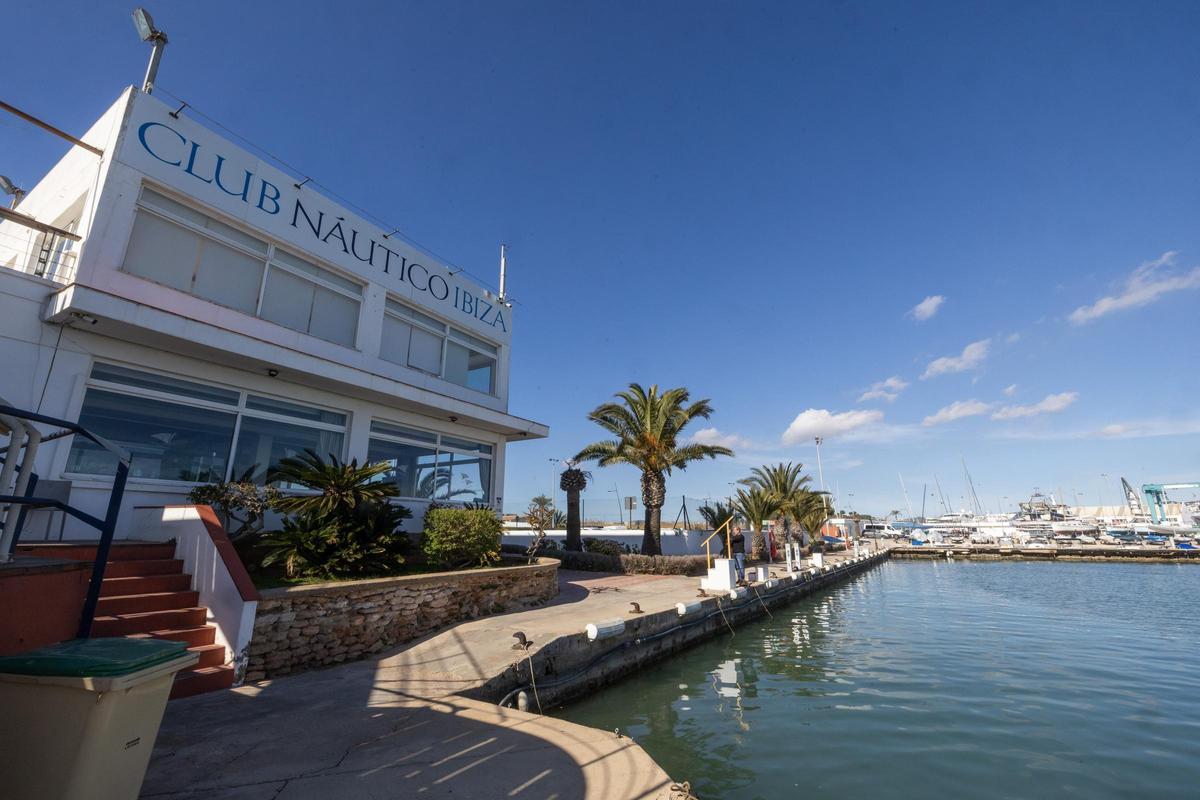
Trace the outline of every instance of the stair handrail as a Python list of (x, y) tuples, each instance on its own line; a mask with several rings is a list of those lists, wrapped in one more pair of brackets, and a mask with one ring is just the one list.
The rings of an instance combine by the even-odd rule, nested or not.
[(706, 547), (707, 566), (711, 569), (713, 565), (710, 542), (724, 528), (726, 532), (726, 553), (728, 557), (731, 553), (731, 536), (728, 527), (731, 522), (736, 518), (736, 514), (730, 516), (728, 519), (714, 530), (701, 544)]
[[(89, 638), (131, 463), (131, 456), (128, 451), (102, 437), (95, 435), (77, 423), (13, 407), (0, 397), (0, 426), (8, 432), (10, 439), (3, 469), (4, 481), (0, 483), (0, 505), (5, 506), (3, 531), (0, 535), (0, 561), (11, 560), (18, 525), (28, 508), (52, 508), (74, 517), (99, 531), (100, 537), (77, 634), (77, 638)], [(81, 435), (117, 458), (117, 467), (104, 518), (99, 518), (54, 498), (40, 497), (28, 491), (38, 447), (41, 443), (72, 435)], [(56, 432), (44, 435), (31, 422), (60, 428)], [(17, 475), (15, 487), (10, 484), (14, 471)], [(24, 454), (17, 466), (22, 449)], [(11, 487), (15, 493), (7, 494)]]

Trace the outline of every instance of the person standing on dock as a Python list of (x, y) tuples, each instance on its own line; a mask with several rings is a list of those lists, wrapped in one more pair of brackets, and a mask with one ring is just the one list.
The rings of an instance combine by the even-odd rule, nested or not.
[(735, 563), (739, 584), (744, 583), (745, 579), (745, 537), (740, 526), (735, 526), (731, 538), (731, 556)]

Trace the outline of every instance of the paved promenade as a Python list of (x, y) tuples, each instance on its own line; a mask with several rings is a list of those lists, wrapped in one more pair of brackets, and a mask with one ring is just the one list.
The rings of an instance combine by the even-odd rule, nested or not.
[(698, 578), (614, 575), (560, 571), (560, 596), (549, 606), (466, 622), (373, 659), (169, 703), (141, 797), (180, 800), (203, 797), (242, 800), (368, 800), (388, 798), (506, 798), (551, 800), (656, 800), (669, 798), (671, 779), (634, 742), (614, 734), (458, 696), (507, 669), (523, 655), (512, 648), (514, 631), (522, 631), (538, 646), (565, 634), (576, 634), (589, 622), (626, 616), (633, 601), (649, 614), (695, 598)]

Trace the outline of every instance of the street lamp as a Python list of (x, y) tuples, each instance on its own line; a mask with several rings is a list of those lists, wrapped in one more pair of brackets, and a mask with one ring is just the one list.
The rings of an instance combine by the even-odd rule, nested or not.
[(15, 208), (22, 197), (26, 194), (25, 190), (17, 186), (6, 176), (0, 174), (0, 190), (3, 194), (12, 196), (10, 208)]
[(139, 7), (134, 9), (132, 16), (135, 27), (141, 40), (152, 43), (152, 52), (141, 90), (147, 94), (152, 92), (163, 50), (168, 42), (167, 35), (162, 31), (157, 29), (150, 14), (143, 8)]
[(557, 475), (558, 469), (557, 465), (561, 463), (561, 460), (557, 458), (548, 458), (549, 462), (552, 464), (551, 471), (551, 490), (550, 497), (552, 506), (555, 502), (556, 486), (556, 481), (554, 480)]
[(820, 449), (823, 439), (821, 436), (816, 436), (815, 439), (819, 475), (820, 487), (822, 494), (822, 502), (828, 512), (828, 500), (825, 491), (825, 486), (823, 476), (823, 469), (821, 460)]

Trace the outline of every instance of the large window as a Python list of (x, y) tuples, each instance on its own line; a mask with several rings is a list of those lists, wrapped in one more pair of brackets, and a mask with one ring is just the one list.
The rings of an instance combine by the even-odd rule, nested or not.
[[(131, 477), (151, 480), (209, 482), (238, 477), (248, 472), (256, 482), (263, 482), (270, 468), (283, 458), (300, 454), (311, 448), (323, 457), (342, 456), (347, 417), (342, 413), (108, 364), (94, 365), (80, 416), (80, 425), (132, 452)], [(114, 475), (117, 463), (110, 454), (82, 437), (74, 437), (66, 472), (83, 475)]]
[(495, 394), (496, 370), (498, 347), (389, 298), (386, 307), (380, 353), (381, 358), (438, 376), (448, 381), (488, 394)]
[(362, 289), (360, 285), (148, 188), (143, 188), (124, 264), (125, 271), (211, 301), (351, 348), (355, 344)]
[(391, 468), (383, 478), (395, 482), (401, 497), (456, 502), (490, 502), (493, 449), (492, 445), (469, 441), (379, 421), (372, 421), (368, 458), (370, 463), (387, 462)]

